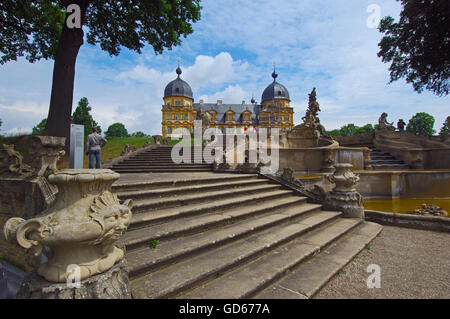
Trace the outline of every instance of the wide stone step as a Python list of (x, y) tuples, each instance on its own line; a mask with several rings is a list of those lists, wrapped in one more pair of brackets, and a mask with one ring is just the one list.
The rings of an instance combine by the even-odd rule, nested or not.
[(300, 299), (311, 298), (361, 251), (381, 232), (382, 226), (374, 223), (366, 222), (362, 222), (355, 230), (351, 232), (306, 263), (302, 264), (284, 277), (279, 281), (254, 296), (255, 299)]
[(265, 184), (261, 185), (252, 185), (239, 187), (234, 189), (216, 190), (192, 194), (181, 195), (177, 196), (148, 199), (138, 200), (133, 203), (133, 212), (137, 213), (162, 208), (166, 208), (186, 205), (208, 201), (212, 201), (218, 199), (222, 199), (244, 195), (267, 192), (274, 191), (280, 189), (280, 185), (276, 184)]
[(403, 164), (403, 161), (401, 160), (371, 160), (370, 163), (373, 164)]
[(202, 168), (189, 168), (177, 167), (173, 168), (116, 168), (111, 169), (119, 173), (139, 173), (158, 172), (168, 172), (166, 173), (175, 172), (207, 172), (212, 170), (213, 169), (208, 167)]
[[(279, 225), (233, 242), (172, 265), (170, 266), (137, 278), (131, 281), (132, 290), (134, 298), (161, 298), (173, 296), (195, 285), (198, 285), (238, 266), (250, 261), (319, 226), (332, 221), (338, 217), (340, 213), (332, 212), (315, 212), (304, 217), (298, 218), (292, 223)], [(291, 212), (295, 212), (294, 208), (291, 208)], [(286, 210), (284, 214), (290, 214)]]
[(373, 169), (377, 170), (381, 170), (398, 169), (408, 169), (411, 167), (407, 164), (374, 164), (372, 165)]
[(293, 192), (284, 190), (276, 190), (278, 191), (266, 192), (260, 194), (256, 194), (240, 196), (203, 203), (196, 203), (189, 205), (184, 205), (180, 207), (161, 209), (156, 211), (152, 211), (139, 213), (135, 213), (132, 218), (132, 224), (130, 225), (130, 229), (144, 226), (150, 224), (160, 223), (164, 221), (189, 216), (198, 215), (207, 212), (211, 213), (219, 210), (242, 206), (242, 205), (251, 204), (255, 205), (259, 201), (267, 201), (290, 196)]
[[(306, 203), (306, 198), (295, 196), (286, 197), (263, 202), (257, 205), (252, 204), (242, 205), (234, 208), (218, 210), (217, 212), (208, 212), (200, 216), (190, 216), (176, 219), (160, 224), (152, 225), (137, 229), (131, 229), (121, 238), (121, 243), (127, 246), (127, 250), (144, 246), (151, 241), (163, 239), (174, 238), (182, 235), (186, 235), (213, 227), (228, 224), (247, 218), (282, 209), (287, 209), (292, 206), (298, 206)], [(302, 208), (308, 209), (313, 206), (302, 206)]]
[(161, 187), (157, 189), (143, 190), (136, 191), (118, 192), (117, 195), (122, 199), (138, 199), (144, 197), (152, 198), (157, 197), (178, 195), (190, 193), (198, 193), (204, 191), (223, 190), (232, 188), (236, 188), (244, 186), (260, 185), (269, 183), (269, 181), (262, 179), (247, 179), (245, 180), (229, 181), (196, 185), (174, 187), (174, 186), (165, 188)]
[[(216, 249), (221, 246), (244, 237), (288, 221), (305, 213), (305, 209), (292, 209), (282, 210), (276, 213), (269, 213), (265, 215), (251, 218), (235, 223), (231, 225), (174, 240), (160, 243), (155, 250), (148, 247), (128, 252), (126, 257), (129, 265), (130, 276), (142, 275), (147, 273), (152, 270), (166, 266), (180, 260), (185, 257), (189, 256), (193, 256), (212, 248)], [(303, 204), (310, 207), (309, 211), (320, 208), (320, 205), (310, 204)], [(336, 216), (340, 214), (335, 212)]]
[[(339, 218), (332, 224), (312, 231), (266, 254), (259, 258), (237, 268), (216, 279), (195, 288), (178, 296), (183, 299), (214, 298), (220, 299), (243, 298), (250, 298), (286, 274), (304, 261), (318, 253), (324, 248), (357, 226), (362, 221), (359, 219), (349, 219)], [(334, 214), (337, 212), (320, 212), (323, 214)]]
[(145, 164), (139, 163), (128, 163), (126, 164), (118, 164), (113, 166), (113, 168), (166, 168), (176, 168), (180, 167), (184, 168), (211, 167), (211, 164), (204, 163), (202, 164), (188, 164), (184, 163), (180, 164), (172, 163), (143, 163)]
[(240, 181), (252, 179), (255, 179), (259, 176), (255, 174), (210, 174), (200, 177), (192, 177), (181, 179), (183, 178), (176, 179), (172, 178), (169, 180), (158, 180), (156, 181), (152, 180), (141, 182), (131, 182), (121, 183), (120, 180), (112, 185), (112, 190), (117, 193), (117, 192), (134, 191), (145, 189), (154, 189), (174, 187), (182, 187), (194, 185), (204, 185), (212, 183), (225, 182)]

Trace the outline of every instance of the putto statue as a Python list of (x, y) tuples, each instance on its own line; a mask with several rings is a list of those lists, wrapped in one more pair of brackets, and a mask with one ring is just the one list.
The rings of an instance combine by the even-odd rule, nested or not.
[(393, 122), (391, 123), (388, 122), (387, 119), (388, 114), (384, 112), (383, 112), (380, 117), (378, 121), (378, 130), (390, 130), (395, 131), (395, 127), (393, 126)]

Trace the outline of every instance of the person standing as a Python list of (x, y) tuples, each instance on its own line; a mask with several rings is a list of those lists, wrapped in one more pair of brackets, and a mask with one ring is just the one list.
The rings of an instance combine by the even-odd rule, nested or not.
[(92, 134), (88, 135), (86, 143), (86, 155), (89, 155), (89, 167), (90, 169), (94, 168), (93, 161), (94, 163), (94, 158), (95, 156), (96, 163), (95, 168), (99, 169), (100, 167), (101, 153), (101, 149), (107, 142), (107, 140), (97, 133), (97, 128), (94, 126), (92, 129)]
[(399, 119), (398, 124), (397, 122), (397, 127), (400, 132), (404, 131), (404, 130), (406, 123), (402, 120), (404, 119)]

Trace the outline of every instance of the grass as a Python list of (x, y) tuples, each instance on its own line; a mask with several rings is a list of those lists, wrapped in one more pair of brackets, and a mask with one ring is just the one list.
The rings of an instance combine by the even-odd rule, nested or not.
[(152, 240), (149, 245), (149, 248), (152, 249), (156, 249), (159, 243), (159, 240)]
[[(139, 137), (129, 137), (125, 138), (107, 138), (108, 142), (102, 150), (101, 154), (102, 158), (102, 163), (119, 156), (123, 150), (125, 144), (130, 144), (128, 145), (134, 146), (138, 149), (143, 147), (144, 144), (148, 141), (154, 143), (154, 139), (151, 137), (137, 138)], [(86, 155), (85, 162), (89, 159)]]

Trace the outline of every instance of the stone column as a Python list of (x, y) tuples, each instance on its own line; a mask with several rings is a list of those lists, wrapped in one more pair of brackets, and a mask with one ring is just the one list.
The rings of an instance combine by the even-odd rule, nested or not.
[(367, 170), (372, 170), (373, 168), (371, 164), (371, 150), (369, 148), (365, 147), (363, 150), (364, 158), (364, 169)]
[[(58, 192), (55, 202), (35, 218), (27, 220), (17, 217), (11, 218), (5, 223), (3, 232), (6, 239), (39, 255), (44, 247), (50, 248), (49, 260), (26, 278), (19, 295), (26, 298), (84, 298), (129, 298), (128, 276), (124, 259), (124, 250), (114, 245), (125, 232), (131, 221), (131, 199), (121, 203), (115, 194), (110, 193), (112, 183), (118, 179), (120, 175), (110, 170), (100, 169), (70, 169), (60, 171), (48, 177), (49, 182), (58, 186)], [(74, 283), (79, 285), (75, 288)]]
[(351, 218), (364, 218), (364, 209), (362, 203), (362, 196), (358, 193), (354, 187), (360, 179), (351, 169), (354, 165), (346, 163), (342, 164), (335, 164), (334, 166), (336, 170), (333, 175), (328, 175), (327, 178), (331, 183), (335, 183), (336, 185), (332, 191), (328, 193), (325, 205), (328, 209), (332, 209), (344, 212), (344, 217)]

